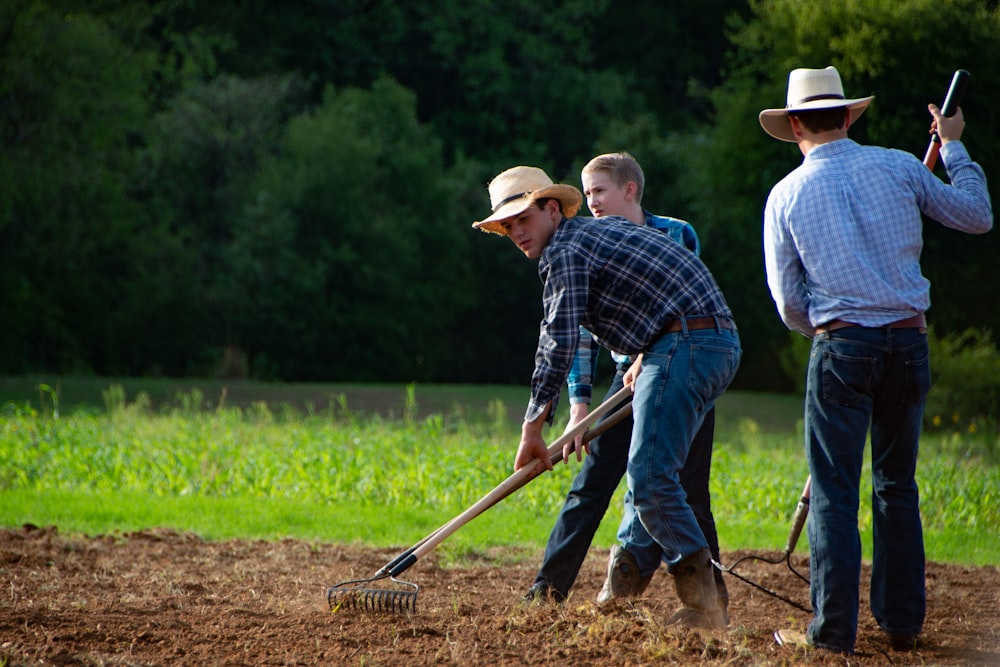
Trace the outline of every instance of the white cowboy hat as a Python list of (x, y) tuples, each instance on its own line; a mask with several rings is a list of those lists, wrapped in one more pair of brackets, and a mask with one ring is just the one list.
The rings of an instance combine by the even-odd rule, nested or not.
[(579, 190), (574, 186), (562, 184), (555, 184), (543, 170), (535, 167), (517, 166), (500, 173), (488, 185), (492, 210), (491, 215), (483, 220), (474, 222), (472, 226), (482, 231), (505, 235), (502, 222), (514, 217), (525, 211), (538, 199), (553, 198), (560, 202), (563, 215), (567, 217), (573, 217), (582, 205), (583, 199)]
[(851, 109), (851, 125), (858, 119), (875, 96), (850, 99), (845, 98), (839, 73), (833, 65), (822, 69), (799, 68), (789, 72), (786, 107), (781, 109), (766, 109), (760, 112), (759, 121), (763, 129), (774, 138), (788, 142), (796, 142), (787, 117), (790, 112), (847, 107)]

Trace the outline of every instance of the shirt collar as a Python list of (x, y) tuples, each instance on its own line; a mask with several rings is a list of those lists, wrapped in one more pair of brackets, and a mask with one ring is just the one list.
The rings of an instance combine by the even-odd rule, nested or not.
[(804, 162), (821, 159), (825, 159), (842, 154), (852, 149), (858, 145), (855, 141), (849, 138), (843, 138), (817, 146), (811, 150), (804, 158)]

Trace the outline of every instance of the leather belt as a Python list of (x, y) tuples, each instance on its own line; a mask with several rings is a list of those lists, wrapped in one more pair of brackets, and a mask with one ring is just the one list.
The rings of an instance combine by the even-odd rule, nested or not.
[[(921, 329), (922, 333), (926, 331), (926, 319), (923, 313), (914, 316), (886, 324), (879, 327), (868, 327), (871, 328), (890, 328), (894, 329), (915, 328)], [(817, 335), (851, 327), (861, 327), (861, 325), (837, 319), (836, 319), (816, 328), (815, 332)]]
[(710, 316), (708, 317), (678, 318), (670, 321), (660, 332), (662, 334), (679, 332), (683, 330), (683, 326), (682, 321), (686, 321), (687, 330), (701, 330), (719, 327), (723, 329), (732, 330), (736, 328), (734, 322), (727, 317), (721, 316), (716, 317)]

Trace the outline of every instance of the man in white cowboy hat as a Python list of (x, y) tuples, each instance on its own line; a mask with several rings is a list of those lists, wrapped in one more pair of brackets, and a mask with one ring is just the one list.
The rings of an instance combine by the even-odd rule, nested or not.
[(874, 146), (862, 146), (848, 138), (848, 129), (867, 108), (873, 97), (846, 99), (837, 69), (795, 69), (788, 78), (787, 107), (759, 112), (762, 129), (779, 140), (797, 143), (804, 158), (801, 164), (773, 188), (765, 205), (763, 233), (767, 282), (781, 318), (789, 328), (812, 338), (805, 402), (806, 452), (812, 482), (808, 532), (811, 562), (811, 596), (815, 614), (805, 633), (781, 629), (774, 634), (779, 644), (806, 644), (843, 653), (853, 653), (857, 632), (861, 551), (857, 520), (862, 460), (870, 428), (872, 455), (873, 556), (870, 609), (895, 650), (913, 649), (925, 617), (924, 554), (915, 470), (923, 410), (930, 380), (924, 312), (929, 308), (929, 284), (920, 271), (922, 214), (954, 229), (981, 234), (992, 228), (992, 211), (984, 173), (970, 158), (960, 139), (964, 126), (962, 111), (947, 119), (934, 104), (928, 106), (951, 184), (944, 184), (911, 153)]
[(514, 466), (516, 470), (540, 460), (547, 469), (552, 469), (541, 428), (552, 421), (560, 390), (577, 349), (580, 325), (587, 329), (605, 347), (630, 356), (642, 354), (641, 370), (633, 384), (633, 428), (626, 472), (631, 500), (643, 527), (658, 544), (687, 613), (682, 620), (689, 625), (724, 627), (728, 622), (717, 591), (707, 542), (678, 480), (696, 430), (736, 373), (742, 352), (731, 312), (712, 274), (697, 256), (659, 231), (618, 218), (575, 217), (582, 203), (582, 194), (573, 186), (553, 183), (541, 168), (518, 166), (502, 172), (489, 185), (492, 215), (472, 225), (478, 229), (507, 236), (529, 258), (540, 258), (538, 269), (543, 286), (543, 312), (530, 396)]

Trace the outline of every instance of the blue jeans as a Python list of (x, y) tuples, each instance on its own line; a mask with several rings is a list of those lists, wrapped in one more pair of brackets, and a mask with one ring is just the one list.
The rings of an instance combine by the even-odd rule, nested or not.
[[(642, 572), (644, 564), (665, 562), (669, 571), (682, 559), (709, 546), (682, 483), (682, 475), (692, 450), (695, 434), (702, 426), (706, 416), (735, 376), (742, 355), (737, 331), (717, 328), (663, 334), (644, 354), (641, 372), (636, 382), (633, 403), (634, 424), (627, 468), (628, 498), (639, 522), (631, 522), (632, 533), (627, 548), (638, 560)], [(643, 539), (643, 530), (651, 540)], [(706, 455), (700, 450), (695, 457)]]
[(917, 329), (866, 328), (852, 327), (814, 336), (808, 369), (805, 414), (807, 460), (812, 478), (809, 521), (806, 527), (810, 545), (811, 597), (815, 612), (806, 636), (815, 646), (853, 653), (857, 631), (861, 553), (858, 520), (860, 478), (867, 435), (871, 429), (873, 543), (870, 608), (880, 628), (893, 635), (915, 635), (920, 631), (925, 615), (924, 551), (915, 474), (923, 409), (930, 384), (929, 355), (926, 334)]
[[(566, 597), (575, 581), (587, 552), (626, 469), (633, 422), (629, 416), (590, 443), (590, 454), (586, 456), (575, 478), (547, 542), (542, 563), (534, 583), (548, 585)], [(697, 444), (692, 444), (692, 453), (680, 479), (714, 557), (719, 558), (718, 538), (710, 504), (708, 482), (714, 433), (714, 407), (707, 415), (695, 438)], [(604, 399), (612, 396), (622, 388), (624, 371), (618, 370)], [(659, 564), (658, 552), (652, 565), (642, 570), (643, 575), (653, 571)], [(629, 543), (622, 542), (626, 548), (632, 549)]]
[[(714, 439), (715, 411), (714, 405), (706, 415), (692, 442), (688, 456), (679, 474), (680, 483), (687, 497), (687, 501), (706, 540), (713, 559), (720, 561), (720, 553), (717, 530), (711, 507), (711, 498), (709, 486)], [(635, 510), (631, 491), (626, 491), (623, 516), (617, 535), (619, 543), (635, 557), (641, 575), (646, 576), (658, 568), (662, 559), (660, 548), (642, 525)], [(716, 580), (722, 578), (721, 570), (715, 569)]]

